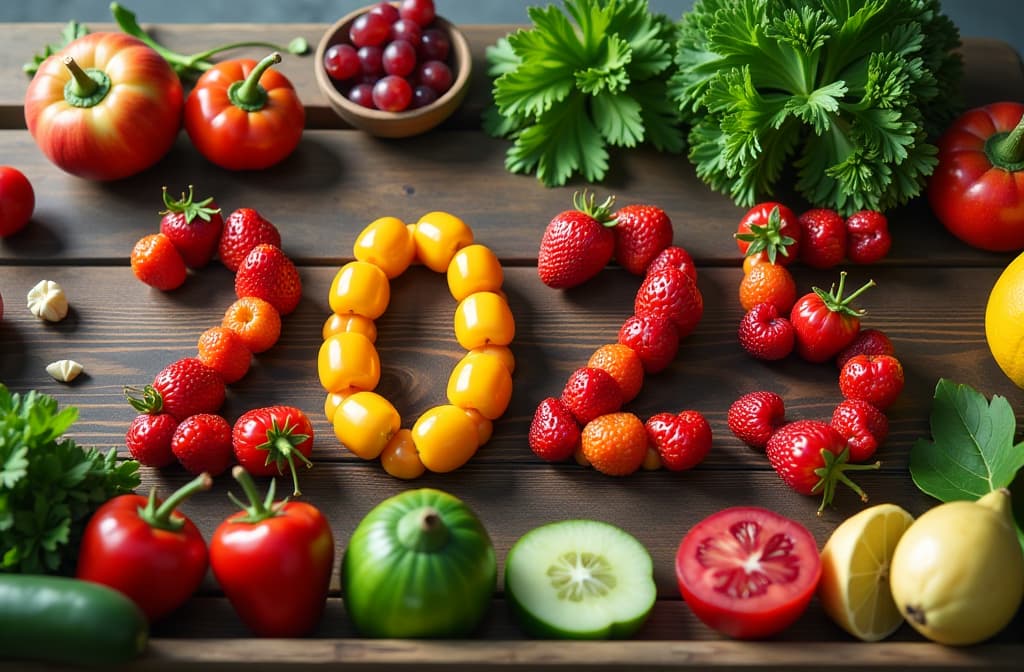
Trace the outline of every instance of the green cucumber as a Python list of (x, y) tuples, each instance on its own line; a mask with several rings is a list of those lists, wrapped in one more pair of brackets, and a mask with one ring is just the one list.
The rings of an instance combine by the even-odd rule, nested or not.
[(522, 627), (531, 635), (548, 638), (603, 639), (629, 637), (641, 627), (654, 605), (656, 597), (652, 560), (647, 550), (633, 536), (610, 524), (591, 520), (568, 520), (538, 527), (527, 533), (514, 544), (506, 559), (505, 586), (506, 596)]
[(99, 584), (64, 577), (0, 574), (0, 659), (25, 659), (81, 665), (106, 666), (122, 663), (133, 659), (145, 649), (148, 638), (148, 621), (135, 603), (118, 591)]

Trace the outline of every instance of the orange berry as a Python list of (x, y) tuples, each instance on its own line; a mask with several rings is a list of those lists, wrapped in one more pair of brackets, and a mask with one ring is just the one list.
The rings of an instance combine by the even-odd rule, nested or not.
[(381, 217), (368, 225), (358, 236), (353, 247), (354, 256), (358, 260), (377, 265), (390, 280), (400, 275), (408, 268), (414, 258), (416, 250), (411, 231), (404, 222), (394, 217)]
[(592, 466), (584, 454), (581, 445), (577, 445), (576, 449), (574, 450), (573, 457), (577, 464), (583, 467), (592, 467)]
[(633, 473), (641, 466), (647, 454), (648, 444), (648, 436), (644, 424), (635, 414), (624, 412), (601, 415), (588, 423), (583, 429), (581, 435), (581, 443), (583, 455), (595, 469), (608, 475), (623, 476)]
[(252, 355), (241, 336), (233, 330), (223, 327), (213, 327), (202, 333), (198, 340), (198, 359), (206, 365), (219, 373), (224, 383), (229, 384), (235, 383), (245, 376), (250, 367)]
[(361, 315), (353, 314), (340, 315), (336, 313), (332, 313), (323, 324), (322, 331), (322, 338), (326, 339), (337, 333), (350, 332), (357, 332), (366, 336), (371, 343), (375, 343), (377, 335), (377, 330), (374, 321)]
[(755, 254), (744, 256), (743, 267), (744, 275), (750, 272), (751, 268), (760, 263), (769, 262), (768, 258), (766, 253), (762, 251)]
[(329, 303), (333, 312), (343, 315), (353, 313), (375, 320), (385, 312), (390, 299), (390, 288), (388, 278), (382, 269), (371, 263), (360, 261), (353, 261), (341, 267), (334, 277), (329, 292)]
[(445, 212), (434, 211), (423, 215), (416, 224), (413, 235), (417, 257), (424, 265), (436, 272), (446, 272), (456, 252), (473, 243), (473, 232), (460, 218)]
[(791, 274), (786, 267), (777, 264), (765, 263), (756, 263), (744, 277), (739, 286), (739, 300), (744, 309), (748, 311), (758, 304), (766, 302), (774, 304), (782, 314), (788, 314), (796, 301), (796, 284)]
[(477, 426), (463, 410), (453, 405), (442, 405), (426, 410), (414, 424), (412, 428), (412, 436), (421, 460), (428, 470), (439, 473), (453, 471), (467, 462), (475, 453), (479, 445), (478, 441), (479, 435)]
[(498, 292), (503, 282), (503, 270), (497, 256), (488, 247), (478, 244), (473, 244), (458, 250), (447, 268), (447, 281), (451, 294), (456, 301), (460, 301), (471, 294), (480, 291)]
[(418, 478), (424, 473), (425, 467), (420, 459), (412, 438), (411, 430), (401, 428), (390, 440), (380, 455), (381, 462), (384, 469), (388, 474), (394, 477), (407, 480)]
[(635, 398), (642, 388), (644, 376), (643, 364), (638, 354), (630, 347), (617, 343), (603, 345), (594, 352), (587, 363), (588, 367), (603, 369), (612, 376), (618, 384), (622, 392), (623, 404)]
[(162, 291), (174, 290), (185, 282), (187, 275), (186, 265), (181, 255), (175, 247), (170, 238), (163, 233), (155, 233), (143, 237), (134, 246), (130, 256), (130, 262), (133, 273), (140, 281)]
[(238, 333), (248, 348), (253, 353), (259, 353), (268, 350), (278, 341), (281, 331), (281, 320), (279, 312), (268, 302), (257, 297), (243, 297), (235, 301), (226, 311), (221, 325)]

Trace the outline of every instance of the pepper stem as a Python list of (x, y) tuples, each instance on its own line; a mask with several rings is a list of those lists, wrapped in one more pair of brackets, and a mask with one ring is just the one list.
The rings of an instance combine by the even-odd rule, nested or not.
[(995, 134), (986, 141), (985, 150), (991, 163), (995, 166), (1011, 172), (1024, 169), (1024, 115), (1016, 127), (1008, 133), (1004, 132)]
[(98, 85), (77, 63), (72, 56), (68, 55), (62, 59), (62, 62), (72, 75), (73, 79), (73, 90), (76, 95), (84, 98), (89, 96), (97, 90)]
[(239, 519), (240, 522), (255, 523), (280, 515), (279, 506), (275, 506), (274, 499), (276, 488), (276, 480), (272, 479), (265, 498), (261, 500), (257, 492), (255, 484), (250, 474), (241, 465), (236, 465), (232, 470), (232, 477), (241, 485), (249, 504), (242, 503), (232, 492), (228, 493), (229, 498), (247, 514)]
[(428, 553), (437, 551), (447, 543), (450, 533), (440, 514), (434, 507), (426, 506), (411, 510), (400, 518), (396, 532), (398, 541), (409, 550)]
[(62, 57), (62, 62), (70, 73), (71, 77), (65, 85), (63, 93), (66, 101), (71, 105), (81, 108), (93, 107), (103, 100), (111, 88), (111, 82), (106, 73), (101, 70), (93, 68), (86, 70), (80, 67), (71, 55)]
[(178, 531), (185, 525), (184, 517), (172, 517), (177, 507), (187, 499), (197, 492), (209, 489), (212, 485), (212, 478), (208, 473), (204, 472), (174, 492), (158, 506), (156, 495), (156, 487), (152, 488), (146, 505), (138, 509), (138, 516), (151, 527), (169, 531)]
[(248, 112), (256, 112), (263, 108), (267, 101), (267, 92), (259, 83), (260, 78), (271, 66), (281, 62), (281, 54), (275, 51), (260, 61), (244, 80), (234, 82), (229, 86), (228, 95), (232, 104)]

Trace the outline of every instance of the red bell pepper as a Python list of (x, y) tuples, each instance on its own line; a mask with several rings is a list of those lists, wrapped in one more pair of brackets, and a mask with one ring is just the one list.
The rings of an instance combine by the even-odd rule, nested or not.
[(211, 475), (203, 473), (161, 502), (156, 497), (156, 488), (152, 490), (148, 498), (140, 495), (123, 495), (109, 500), (94, 513), (83, 534), (76, 574), (78, 578), (106, 585), (118, 590), (136, 602), (152, 623), (177, 608), (191, 597), (199, 586), (208, 569), (208, 551), (203, 537), (193, 522), (174, 509), (197, 491), (209, 489), (212, 483)]
[(304, 109), (290, 81), (271, 66), (281, 61), (281, 55), (275, 52), (258, 63), (251, 59), (237, 59), (220, 62), (201, 76), (185, 102), (185, 128), (195, 147), (211, 162), (229, 170), (253, 170), (264, 169), (281, 161), (293, 151), (300, 141), (305, 119)]
[(968, 245), (990, 251), (1015, 251), (1024, 249), (1024, 118), (1024, 103), (1001, 102), (970, 110), (957, 119), (939, 140), (938, 164), (928, 185), (928, 198), (934, 213), (948, 230)]
[(214, 532), (210, 546), (210, 563), (215, 576), (235, 610), (246, 625), (260, 637), (295, 637), (307, 634), (315, 628), (323, 611), (334, 561), (334, 540), (327, 520), (317, 508), (302, 502), (274, 501), (275, 481), (272, 481), (265, 499), (260, 500), (251, 477), (242, 467), (236, 466), (231, 473), (241, 485), (249, 502), (247, 507), (229, 493), (229, 497), (244, 510), (229, 517)]

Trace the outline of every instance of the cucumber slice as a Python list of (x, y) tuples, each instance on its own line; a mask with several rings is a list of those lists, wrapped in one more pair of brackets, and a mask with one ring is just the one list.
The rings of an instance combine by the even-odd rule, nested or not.
[(631, 535), (612, 525), (594, 520), (568, 520), (538, 527), (521, 537), (511, 549), (506, 560), (505, 589), (510, 604), (524, 629), (534, 636), (581, 639), (627, 638), (639, 629), (653, 607), (656, 597), (652, 560), (644, 546)]

